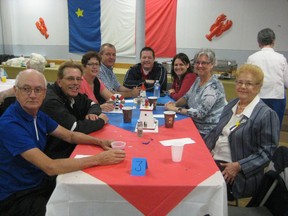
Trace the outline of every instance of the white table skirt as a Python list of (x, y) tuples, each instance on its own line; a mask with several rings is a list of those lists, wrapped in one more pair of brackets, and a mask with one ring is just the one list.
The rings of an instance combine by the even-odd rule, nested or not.
[[(96, 215), (103, 216), (107, 215), (108, 216), (114, 215), (121, 216), (133, 215), (134, 216), (143, 215), (142, 213), (111, 188), (107, 184), (92, 176), (82, 171), (70, 173), (57, 176), (57, 185), (47, 205), (47, 211), (46, 216), (92, 216)], [(177, 205), (168, 215), (170, 216), (179, 215), (183, 216), (188, 215), (199, 216), (203, 216), (207, 214), (211, 216), (227, 216), (227, 208), (226, 185), (220, 170), (200, 184)]]

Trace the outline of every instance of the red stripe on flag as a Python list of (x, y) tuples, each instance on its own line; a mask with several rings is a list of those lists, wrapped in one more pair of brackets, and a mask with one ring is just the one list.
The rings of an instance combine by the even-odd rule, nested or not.
[(177, 0), (146, 0), (146, 24), (145, 35), (146, 39), (145, 42), (146, 46), (152, 47), (154, 49), (156, 57), (173, 57), (176, 53), (176, 22), (177, 4)]

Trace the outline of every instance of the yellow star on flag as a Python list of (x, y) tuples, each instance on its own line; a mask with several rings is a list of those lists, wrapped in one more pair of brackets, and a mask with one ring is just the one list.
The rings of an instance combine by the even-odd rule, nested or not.
[(83, 17), (83, 14), (84, 10), (81, 10), (79, 7), (78, 10), (74, 13), (76, 13), (79, 19), (80, 16)]

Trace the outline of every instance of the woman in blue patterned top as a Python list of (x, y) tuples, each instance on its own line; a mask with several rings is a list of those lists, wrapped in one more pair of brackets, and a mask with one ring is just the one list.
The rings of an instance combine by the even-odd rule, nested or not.
[(185, 95), (175, 102), (168, 102), (165, 106), (167, 110), (175, 111), (180, 114), (189, 115), (193, 120), (202, 137), (209, 133), (217, 124), (219, 120), (219, 118), (226, 103), (224, 88), (222, 84), (215, 75), (214, 76), (212, 70), (216, 61), (215, 54), (211, 49), (202, 49), (194, 56), (194, 70), (198, 75), (198, 77), (190, 89)]

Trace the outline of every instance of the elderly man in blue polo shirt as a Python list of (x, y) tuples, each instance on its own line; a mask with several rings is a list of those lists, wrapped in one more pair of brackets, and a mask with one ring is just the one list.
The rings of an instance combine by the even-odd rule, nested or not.
[[(107, 140), (98, 139), (79, 132), (72, 132), (59, 125), (47, 115), (41, 111), (39, 109), (45, 97), (47, 83), (44, 75), (37, 71), (32, 69), (28, 69), (19, 73), (16, 79), (14, 89), (17, 101), (7, 109), (0, 119), (0, 195), (0, 211), (2, 216), (20, 215), (22, 216), (31, 215), (44, 216), (46, 211), (46, 204), (55, 186), (53, 179), (49, 177), (94, 166), (102, 165), (115, 164), (124, 160), (125, 156), (125, 152), (121, 150), (114, 150), (110, 149), (111, 142)], [(47, 139), (47, 134), (57, 137), (71, 143), (84, 143), (97, 145), (107, 151), (99, 153), (100, 154), (84, 158), (75, 159), (71, 158), (61, 159), (52, 159), (43, 153)]]

